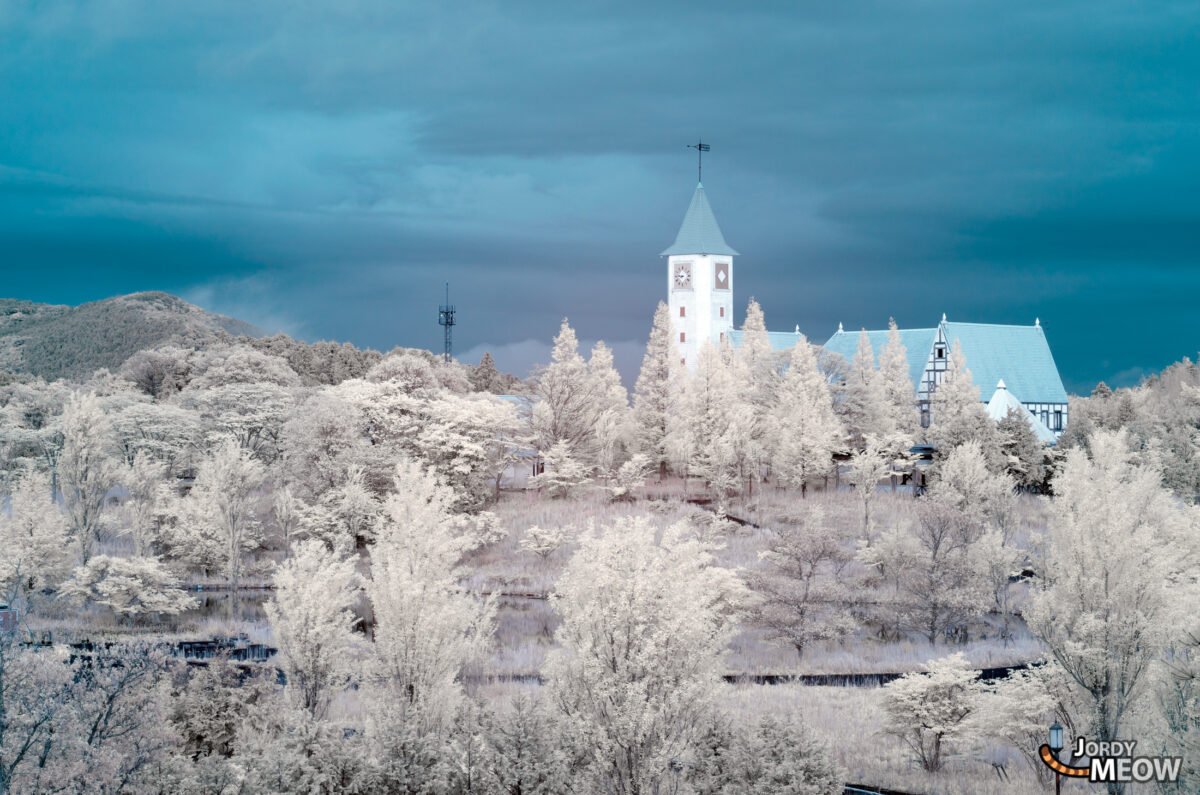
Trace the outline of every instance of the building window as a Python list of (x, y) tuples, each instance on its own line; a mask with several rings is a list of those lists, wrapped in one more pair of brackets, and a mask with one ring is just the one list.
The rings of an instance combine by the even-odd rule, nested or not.
[(724, 319), (725, 313), (725, 309), (722, 305), (719, 310), (719, 316)]
[(1041, 411), (1041, 420), (1043, 424), (1049, 427), (1049, 410), (1044, 408)]
[(686, 333), (684, 332), (680, 332), (680, 343), (685, 343), (686, 341)]
[(945, 348), (938, 346), (935, 350), (935, 355), (937, 359), (945, 359)]
[(920, 416), (920, 421), (921, 427), (928, 428), (930, 424), (930, 413), (928, 409), (922, 409)]
[(681, 306), (679, 312), (679, 316), (682, 318), (686, 316), (685, 309), (687, 309), (683, 306)]
[(1061, 409), (1056, 409), (1054, 412), (1054, 423), (1052, 429), (1058, 431), (1062, 430), (1062, 413)]
[(719, 336), (719, 341), (723, 343), (725, 340), (725, 335), (722, 331)]

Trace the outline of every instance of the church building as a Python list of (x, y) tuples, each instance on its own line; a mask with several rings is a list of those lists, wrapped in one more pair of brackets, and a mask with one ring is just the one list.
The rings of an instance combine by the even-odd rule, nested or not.
[[(999, 419), (1011, 404), (1024, 407), (1036, 434), (1045, 441), (1058, 437), (1068, 424), (1068, 399), (1039, 319), (1031, 326), (952, 322), (943, 314), (940, 322), (928, 328), (899, 330), (907, 353), (915, 400), (920, 408), (923, 426), (929, 423), (930, 398), (944, 376), (954, 343), (960, 343), (973, 383), (980, 388), (981, 399)], [(740, 344), (741, 332), (733, 328), (734, 257), (739, 253), (726, 243), (702, 185), (698, 183), (674, 243), (661, 254), (667, 258), (669, 308), (682, 363), (694, 371), (702, 342)], [(851, 361), (857, 350), (860, 331), (847, 331), (840, 327), (824, 344), (825, 350)], [(799, 337), (799, 326), (792, 332), (767, 332), (773, 349), (789, 350)], [(887, 339), (887, 329), (866, 331), (877, 361)]]

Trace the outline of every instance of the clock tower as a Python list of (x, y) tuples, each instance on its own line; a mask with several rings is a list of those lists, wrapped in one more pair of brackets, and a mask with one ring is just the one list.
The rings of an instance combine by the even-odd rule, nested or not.
[(674, 244), (662, 252), (668, 263), (668, 282), (669, 306), (676, 342), (682, 360), (691, 372), (695, 369), (700, 348), (705, 340), (711, 340), (715, 346), (728, 339), (728, 334), (733, 328), (733, 259), (738, 253), (725, 242), (702, 185), (698, 183)]

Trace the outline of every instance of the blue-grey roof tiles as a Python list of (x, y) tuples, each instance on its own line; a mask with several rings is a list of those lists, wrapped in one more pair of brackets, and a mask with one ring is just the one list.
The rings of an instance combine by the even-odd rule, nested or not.
[(679, 255), (738, 255), (737, 251), (733, 249), (726, 243), (707, 198), (702, 184), (698, 184), (673, 245), (662, 252), (662, 256)]

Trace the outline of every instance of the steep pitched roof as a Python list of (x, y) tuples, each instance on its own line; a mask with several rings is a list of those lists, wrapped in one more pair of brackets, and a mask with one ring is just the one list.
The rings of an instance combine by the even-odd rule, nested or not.
[[(906, 349), (909, 372), (915, 394), (928, 360), (937, 332), (936, 327), (925, 329), (899, 329), (900, 340)], [(852, 361), (857, 352), (860, 331), (845, 331), (840, 329), (824, 344), (825, 350), (840, 354), (848, 363)], [(888, 341), (888, 331), (884, 330), (866, 331), (878, 366), (880, 354)]]
[(1040, 442), (1052, 444), (1056, 441), (1055, 435), (1046, 425), (1023, 406), (1019, 398), (1007, 389), (1004, 381), (1000, 380), (991, 398), (987, 404), (987, 412), (992, 419), (998, 422), (1004, 418), (1010, 409), (1015, 409), (1026, 419)]
[(725, 241), (708, 201), (702, 184), (698, 183), (674, 244), (662, 252), (662, 256), (692, 254), (738, 255), (737, 251), (731, 248)]
[(1004, 378), (1010, 391), (1022, 401), (1028, 403), (1067, 403), (1067, 395), (1043, 331), (1041, 325), (1027, 326), (964, 323), (943, 321), (942, 326), (946, 340), (952, 347), (955, 340), (959, 341), (974, 383), (984, 389)]

